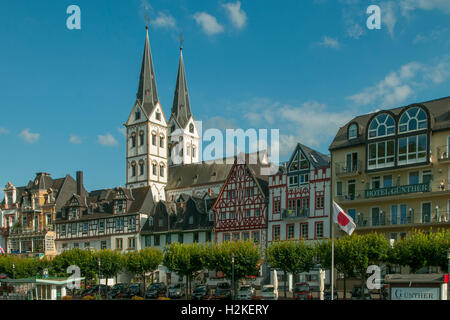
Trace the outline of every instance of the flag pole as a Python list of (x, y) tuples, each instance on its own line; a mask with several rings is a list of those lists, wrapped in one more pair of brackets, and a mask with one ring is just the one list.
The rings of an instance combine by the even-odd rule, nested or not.
[(331, 300), (334, 300), (334, 220), (331, 227), (332, 239), (332, 246), (331, 265), (331, 289), (330, 287), (331, 293)]

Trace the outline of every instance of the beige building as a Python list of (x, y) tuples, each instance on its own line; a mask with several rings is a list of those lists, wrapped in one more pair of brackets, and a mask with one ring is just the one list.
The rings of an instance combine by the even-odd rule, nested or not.
[(361, 234), (375, 231), (385, 234), (388, 239), (400, 239), (413, 229), (432, 230), (450, 227), (450, 118), (450, 96), (422, 103), (416, 103), (403, 107), (357, 116), (339, 130), (329, 149), (332, 157), (332, 191), (333, 199), (354, 218), (357, 227), (355, 232)]

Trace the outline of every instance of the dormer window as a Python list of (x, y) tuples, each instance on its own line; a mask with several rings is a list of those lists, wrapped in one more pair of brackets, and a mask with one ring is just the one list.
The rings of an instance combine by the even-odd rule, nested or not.
[(161, 119), (161, 113), (160, 112), (156, 112), (156, 120), (160, 121)]
[(122, 201), (118, 201), (117, 204), (117, 213), (122, 213), (123, 211), (123, 203)]
[(189, 131), (190, 133), (194, 133), (194, 126), (191, 122), (189, 126)]
[(77, 209), (73, 207), (71, 208), (70, 209), (70, 218), (72, 219), (76, 219), (77, 215)]
[(135, 120), (139, 120), (141, 118), (141, 114), (140, 110), (136, 110), (135, 115)]
[(357, 124), (354, 123), (350, 125), (348, 131), (348, 140), (357, 138), (357, 131), (358, 127)]

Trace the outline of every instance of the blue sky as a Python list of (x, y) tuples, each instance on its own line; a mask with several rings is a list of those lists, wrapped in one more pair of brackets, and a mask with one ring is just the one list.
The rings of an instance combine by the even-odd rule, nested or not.
[[(184, 33), (184, 57), (192, 110), (197, 121), (201, 119), (206, 127), (230, 128), (280, 128), (281, 158), (285, 160), (296, 141), (304, 143), (326, 153), (337, 129), (357, 114), (448, 96), (450, 85), (450, 1), (430, 0), (365, 1), (361, 0), (313, 0), (251, 1), (219, 0), (111, 1), (101, 0), (53, 1), (49, 0), (23, 1), (1, 1), (0, 8), (0, 140), (2, 153), (0, 159), (0, 183), (4, 186), (8, 180), (17, 185), (25, 185), (37, 172), (44, 171), (57, 178), (82, 169), (85, 173), (85, 184), (89, 190), (125, 184), (125, 138), (121, 131), (135, 100), (145, 33), (145, 11), (150, 18), (150, 39), (160, 101), (168, 119), (171, 109), (179, 56), (179, 33)], [(382, 30), (369, 30), (366, 26), (366, 8), (372, 4), (381, 6)], [(81, 30), (67, 30), (67, 6), (77, 4), (81, 10)]]

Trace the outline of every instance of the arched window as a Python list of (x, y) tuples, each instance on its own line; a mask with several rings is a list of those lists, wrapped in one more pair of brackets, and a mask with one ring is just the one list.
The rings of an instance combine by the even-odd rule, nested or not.
[(152, 173), (153, 175), (157, 175), (157, 164), (156, 163), (152, 163)]
[(190, 133), (194, 133), (194, 126), (191, 122), (189, 126), (189, 131)]
[(165, 173), (165, 166), (162, 162), (160, 165), (160, 176), (163, 177), (164, 177)]
[(348, 139), (352, 139), (357, 138), (357, 131), (358, 127), (357, 124), (354, 123), (350, 125), (348, 131)]
[(399, 128), (398, 133), (402, 133), (419, 130), (427, 128), (427, 116), (425, 111), (421, 108), (417, 107), (413, 107), (408, 109), (401, 115), (399, 123)]
[(141, 147), (144, 143), (144, 133), (142, 130), (139, 134), (139, 144)]
[(159, 139), (160, 143), (160, 148), (164, 148), (165, 146), (165, 139), (164, 135), (160, 135), (160, 141)]
[(142, 160), (139, 164), (139, 173), (140, 175), (144, 175), (144, 163)]
[(136, 163), (133, 162), (131, 165), (131, 176), (134, 177), (136, 176)]
[(383, 113), (384, 114), (380, 114), (373, 119), (370, 124), (369, 129), (369, 134), (368, 138), (371, 139), (385, 136), (389, 136), (395, 134), (395, 122), (393, 118), (389, 114)]

